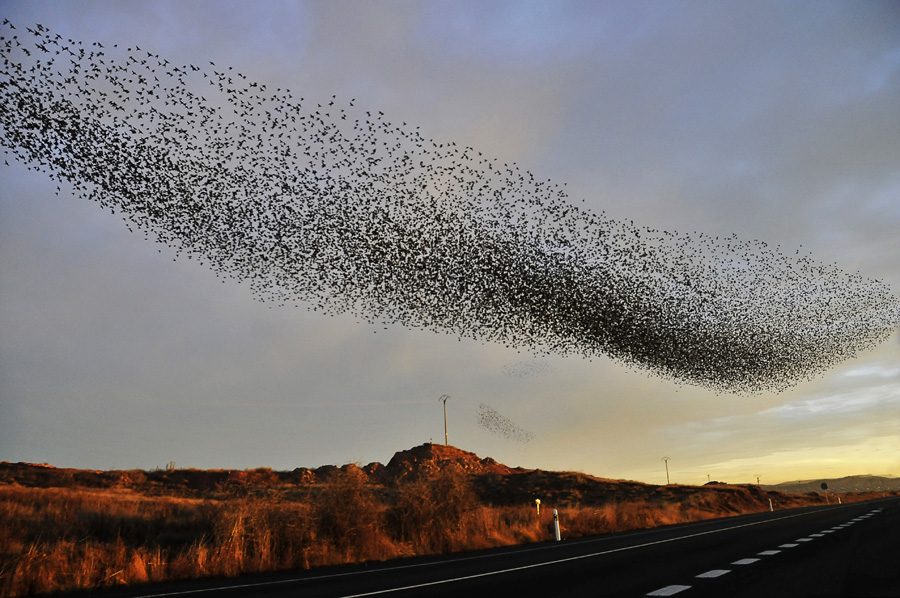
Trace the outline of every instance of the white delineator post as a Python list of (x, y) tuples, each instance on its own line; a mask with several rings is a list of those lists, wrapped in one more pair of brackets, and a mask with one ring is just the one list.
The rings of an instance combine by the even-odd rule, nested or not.
[(556, 542), (561, 541), (560, 529), (559, 524), (558, 513), (557, 509), (553, 509), (553, 516), (554, 524), (555, 538)]
[(770, 497), (769, 500), (770, 512), (774, 511), (772, 500)]

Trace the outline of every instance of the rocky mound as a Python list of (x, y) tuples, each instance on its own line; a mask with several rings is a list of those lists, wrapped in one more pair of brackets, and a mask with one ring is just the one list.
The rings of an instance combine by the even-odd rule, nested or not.
[(427, 443), (408, 450), (397, 452), (384, 468), (382, 474), (396, 480), (408, 477), (428, 476), (447, 469), (454, 469), (470, 475), (494, 474), (507, 475), (527, 471), (521, 468), (513, 468), (499, 463), (490, 457), (480, 459), (476, 454), (452, 446)]

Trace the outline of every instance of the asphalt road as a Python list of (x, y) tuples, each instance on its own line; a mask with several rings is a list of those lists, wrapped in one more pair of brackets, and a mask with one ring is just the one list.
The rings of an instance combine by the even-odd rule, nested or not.
[(435, 597), (625, 596), (734, 597), (900, 597), (900, 499), (896, 497), (847, 505), (836, 505), (727, 518), (642, 531), (472, 553), (443, 558), (405, 559), (386, 564), (333, 568), (237, 578), (166, 584), (89, 594), (106, 598), (142, 597), (229, 598), (248, 596), (307, 598), (348, 598), (375, 596), (404, 598), (424, 596)]

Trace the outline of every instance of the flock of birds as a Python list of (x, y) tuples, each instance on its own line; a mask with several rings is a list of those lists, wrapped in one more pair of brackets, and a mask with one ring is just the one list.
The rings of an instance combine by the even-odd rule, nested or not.
[(504, 439), (522, 443), (529, 443), (534, 437), (533, 433), (522, 428), (517, 424), (488, 405), (481, 403), (478, 409), (478, 422), (480, 427), (489, 432)]
[(0, 141), (9, 156), (59, 181), (61, 187), (121, 215), (130, 228), (207, 264), (222, 276), (249, 282), (259, 299), (332, 313), (351, 312), (371, 322), (417, 327), (506, 345), (530, 352), (606, 356), (659, 376), (724, 392), (781, 391), (887, 339), (900, 321), (900, 305), (886, 285), (798, 255), (786, 255), (762, 242), (649, 230), (574, 206), (561, 186), (471, 148), (426, 138), (417, 127), (389, 122), (383, 113), (330, 97), (315, 101), (257, 83), (226, 66), (175, 64), (144, 48), (87, 44), (55, 34), (42, 25), (21, 29), (6, 20), (1, 28)]
[(539, 359), (521, 360), (507, 363), (502, 367), (502, 371), (507, 377), (526, 378), (533, 378), (541, 376), (550, 372), (554, 369), (547, 360)]

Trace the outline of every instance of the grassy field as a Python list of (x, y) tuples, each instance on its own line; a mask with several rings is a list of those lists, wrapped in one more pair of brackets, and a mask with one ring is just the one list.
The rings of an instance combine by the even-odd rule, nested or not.
[[(511, 483), (553, 483), (553, 474), (538, 472), (544, 477), (478, 476), (454, 467), (391, 481), (374, 481), (362, 469), (353, 466), (334, 470), (327, 481), (304, 484), (284, 481), (268, 469), (231, 473), (232, 483), (200, 491), (172, 490), (146, 480), (136, 486), (88, 487), (68, 478), (65, 485), (39, 487), (0, 482), (0, 596), (20, 596), (49, 592), (212, 576), (234, 576), (247, 573), (389, 559), (543, 541), (553, 538), (551, 507), (558, 507), (563, 538), (569, 538), (767, 510), (770, 497), (780, 508), (825, 502), (821, 496), (776, 494), (751, 487), (622, 486), (622, 492), (615, 492), (615, 482), (595, 480), (605, 488), (601, 496), (588, 494), (590, 477), (575, 473), (568, 484), (582, 489), (555, 504), (546, 502), (539, 517), (531, 495), (508, 488)], [(566, 487), (565, 477), (558, 477), (556, 491)], [(862, 495), (844, 496), (844, 501), (868, 498)], [(141, 477), (139, 472), (130, 472), (130, 480)]]

